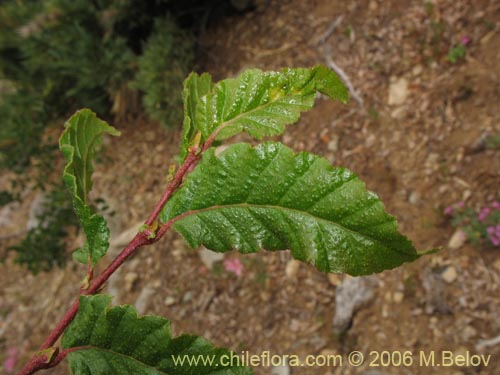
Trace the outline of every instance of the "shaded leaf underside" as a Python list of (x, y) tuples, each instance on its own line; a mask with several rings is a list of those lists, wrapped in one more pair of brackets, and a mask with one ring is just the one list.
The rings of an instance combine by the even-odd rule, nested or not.
[(105, 254), (108, 248), (109, 232), (105, 219), (94, 212), (92, 208), (88, 203), (88, 195), (92, 188), (93, 159), (95, 148), (99, 144), (104, 133), (117, 136), (121, 133), (100, 119), (91, 111), (86, 108), (77, 112), (67, 121), (65, 129), (59, 141), (60, 148), (66, 159), (66, 164), (63, 175), (63, 179), (72, 195), (74, 208), (86, 235), (86, 241), (83, 247), (74, 253), (74, 259), (85, 264), (90, 259), (93, 265)]
[(212, 149), (204, 154), (202, 161), (188, 177), (184, 185), (172, 198), (162, 213), (161, 221), (175, 220), (174, 228), (181, 233), (192, 247), (203, 245), (210, 249), (221, 252), (237, 249), (243, 253), (257, 252), (261, 249), (274, 250), (290, 249), (296, 259), (312, 263), (321, 271), (334, 272), (344, 272), (354, 275), (362, 275), (393, 268), (404, 262), (415, 260), (418, 256), (411, 242), (397, 231), (397, 224), (394, 218), (385, 212), (383, 204), (375, 194), (366, 190), (364, 183), (353, 173), (344, 168), (334, 168), (324, 159), (304, 152), (296, 154), (288, 148), (279, 143), (268, 142), (255, 147), (245, 144), (233, 145), (217, 157)]

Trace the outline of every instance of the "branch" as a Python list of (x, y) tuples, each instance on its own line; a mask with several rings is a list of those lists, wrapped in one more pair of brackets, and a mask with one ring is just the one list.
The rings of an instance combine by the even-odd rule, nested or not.
[[(44, 354), (39, 354), (52, 348), (64, 331), (69, 325), (77, 314), (79, 307), (79, 300), (77, 298), (61, 319), (42, 345), (39, 352), (34, 354), (30, 360), (17, 375), (30, 375), (42, 369), (53, 367), (60, 363), (64, 358), (68, 352), (67, 351), (57, 354), (58, 349), (53, 349), (57, 356), (52, 356), (49, 358)], [(158, 241), (173, 223), (167, 225), (163, 225), (160, 229), (164, 229), (161, 234), (153, 238), (149, 238), (150, 233), (147, 230), (141, 233), (137, 233), (132, 240), (105, 269), (101, 274), (92, 281), (87, 289), (80, 289), (80, 295), (91, 295), (98, 292), (109, 278), (125, 261), (141, 247), (151, 244)], [(167, 186), (161, 198), (155, 206), (145, 223), (149, 226), (157, 219), (161, 211), (172, 195), (179, 186), (187, 173), (191, 171), (193, 166), (200, 160), (201, 155), (196, 148), (190, 152), (183, 163)]]
[(343, 19), (343, 16), (339, 16), (331, 25), (323, 35), (318, 39), (318, 43), (322, 43), (325, 57), (328, 66), (338, 74), (347, 87), (351, 95), (358, 103), (360, 107), (364, 110), (364, 102), (362, 98), (359, 93), (355, 89), (348, 76), (343, 69), (336, 64), (331, 57), (331, 50), (327, 42), (329, 38), (335, 30), (341, 23)]

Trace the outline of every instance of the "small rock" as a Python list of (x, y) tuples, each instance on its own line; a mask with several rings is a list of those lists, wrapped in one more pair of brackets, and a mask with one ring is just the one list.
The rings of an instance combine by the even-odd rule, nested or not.
[(477, 330), (473, 327), (469, 325), (462, 330), (461, 329), (460, 335), (463, 341), (467, 341), (476, 336), (477, 334)]
[(415, 205), (417, 205), (420, 201), (420, 196), (418, 192), (414, 191), (413, 190), (410, 194), (408, 199), (410, 204)]
[(212, 269), (214, 263), (221, 261), (225, 258), (223, 253), (219, 253), (209, 250), (204, 247), (203, 246), (199, 252), (199, 254), (200, 258), (203, 263), (208, 269)]
[(407, 108), (403, 106), (395, 109), (391, 112), (390, 116), (395, 119), (399, 120), (404, 119), (407, 113)]
[(423, 280), (423, 286), (426, 292), (426, 301), (425, 312), (428, 314), (432, 314), (436, 312), (443, 314), (449, 314), (451, 310), (446, 301), (446, 297), (444, 283), (442, 276), (439, 272), (432, 268), (428, 268), (424, 271)]
[(456, 250), (462, 247), (466, 240), (466, 236), (464, 232), (460, 229), (457, 229), (451, 237), (448, 243), (448, 248), (452, 250)]
[(341, 276), (338, 274), (328, 274), (327, 276), (330, 283), (331, 284), (335, 286), (337, 286), (341, 284), (342, 280)]
[(453, 283), (457, 278), (457, 273), (456, 269), (452, 266), (448, 266), (442, 274), (442, 277), (445, 282), (449, 283)]
[(138, 274), (135, 272), (128, 272), (124, 277), (125, 286), (125, 290), (128, 292), (132, 291), (134, 285), (138, 279)]
[(398, 304), (402, 302), (404, 298), (404, 293), (399, 291), (398, 291), (393, 294), (393, 301)]
[(295, 279), (298, 271), (300, 267), (300, 263), (298, 260), (292, 259), (287, 263), (285, 271), (286, 277), (290, 279)]
[(419, 76), (422, 73), (423, 69), (422, 65), (415, 65), (412, 70), (412, 74), (415, 76)]
[(175, 304), (176, 303), (176, 299), (175, 298), (171, 296), (167, 296), (164, 301), (164, 305), (167, 306), (171, 306)]
[(375, 276), (370, 276), (366, 277), (357, 277), (344, 279), (341, 284), (337, 287), (335, 309), (335, 314), (333, 321), (334, 329), (335, 333), (341, 333), (346, 331), (349, 327), (355, 313), (372, 300), (374, 296), (374, 292), (373, 285), (375, 280)]
[(339, 140), (338, 136), (333, 135), (331, 140), (328, 142), (327, 146), (328, 150), (334, 152), (338, 150), (338, 146)]
[[(290, 375), (290, 369), (287, 363), (283, 363), (285, 364), (283, 364), (279, 366), (274, 366), (271, 370), (271, 375)], [(286, 362), (286, 360), (282, 360), (284, 361)]]
[(404, 104), (408, 96), (408, 81), (404, 77), (398, 78), (393, 77), (390, 84), (389, 88), (388, 103), (390, 105), (399, 105)]
[(193, 296), (193, 292), (191, 291), (189, 291), (185, 293), (182, 298), (182, 302), (185, 303), (189, 302), (192, 298)]
[(366, 137), (365, 143), (365, 147), (369, 148), (373, 146), (374, 145), (376, 141), (376, 137), (375, 134), (372, 133)]

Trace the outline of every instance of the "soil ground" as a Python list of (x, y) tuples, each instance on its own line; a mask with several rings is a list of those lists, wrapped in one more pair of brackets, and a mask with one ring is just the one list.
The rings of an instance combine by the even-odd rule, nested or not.
[[(353, 99), (347, 106), (319, 98), (315, 107), (278, 139), (294, 149), (311, 151), (356, 172), (384, 201), (388, 211), (398, 218), (400, 229), (421, 249), (444, 247), (440, 252), (378, 275), (374, 299), (356, 313), (349, 331), (337, 336), (333, 330), (336, 288), (345, 276), (329, 277), (304, 264), (293, 270), (288, 252), (249, 255), (227, 254), (226, 258), (239, 257), (245, 266), (242, 278), (226, 272), (220, 264), (209, 271), (200, 259), (198, 251), (188, 249), (180, 237), (172, 233), (158, 245), (144, 249), (126, 265), (113, 282), (116, 303), (140, 304), (142, 312), (169, 317), (175, 334), (190, 332), (239, 352), (307, 355), (342, 353), (359, 350), (369, 359), (375, 358), (371, 351), (411, 351), (417, 357), (421, 350), (492, 355), (489, 366), (411, 367), (376, 367), (380, 374), (500, 375), (500, 344), (483, 345), (485, 341), (500, 336), (500, 251), (476, 249), (467, 243), (459, 246), (447, 246), (454, 230), (442, 213), (444, 207), (461, 200), (476, 209), (500, 197), (500, 150), (486, 150), (478, 146), (487, 134), (500, 133), (500, 3), (494, 0), (426, 2), (405, 0), (363, 1), (311, 0), (261, 1), (253, 12), (231, 17), (211, 28), (201, 38), (200, 70), (209, 71), (216, 80), (236, 75), (245, 68), (277, 69), (286, 66), (310, 66), (327, 62), (327, 53), (345, 71), (363, 100), (363, 108)], [(178, 130), (165, 131), (142, 119), (120, 126), (123, 136), (106, 141), (105, 157), (95, 170), (95, 196), (103, 196), (117, 213), (111, 224), (117, 235), (144, 219), (163, 189), (165, 175), (176, 154), (180, 135)], [(18, 365), (39, 345), (74, 297), (85, 270), (70, 263), (64, 268), (33, 276), (9, 260), (0, 267), (1, 352), (16, 346), (21, 353)], [(291, 374), (370, 374), (369, 360), (362, 366), (291, 368)], [(453, 64), (446, 59), (446, 53), (465, 36), (470, 38), (465, 59)], [(29, 204), (25, 203), (12, 214), (12, 226), (2, 227), (2, 235), (26, 220)], [(257, 367), (254, 374), (270, 374), (271, 368)], [(46, 373), (61, 374), (67, 370), (61, 367)], [(393, 91), (398, 81), (408, 90)]]

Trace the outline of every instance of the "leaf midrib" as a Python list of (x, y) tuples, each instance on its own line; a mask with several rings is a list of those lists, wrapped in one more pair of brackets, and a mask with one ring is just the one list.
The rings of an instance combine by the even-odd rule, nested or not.
[[(318, 221), (322, 221), (335, 226), (340, 229), (355, 235), (358, 235), (377, 243), (386, 249), (398, 252), (407, 255), (415, 255), (406, 251), (402, 251), (397, 248), (389, 247), (380, 240), (366, 234), (352, 230), (353, 229), (348, 228), (337, 222), (331, 221), (325, 218), (319, 217), (314, 215), (309, 212), (293, 208), (273, 205), (266, 205), (250, 203), (244, 203), (221, 205), (216, 205), (195, 210), (189, 210), (168, 220), (174, 223), (186, 217), (206, 212), (215, 211), (219, 209), (230, 208), (263, 208), (279, 210), (286, 210), (298, 213), (302, 215), (306, 215)], [(383, 223), (377, 223), (378, 225)]]
[(151, 369), (156, 371), (160, 374), (169, 375), (173, 375), (170, 373), (165, 372), (153, 366), (149, 365), (148, 365), (129, 355), (124, 354), (110, 349), (100, 347), (92, 345), (87, 345), (83, 348), (78, 350), (76, 350), (69, 354), (76, 353), (91, 350), (103, 351), (119, 357), (125, 358), (125, 359), (133, 361), (143, 366)]
[[(248, 116), (255, 112), (266, 108), (272, 104), (274, 104), (284, 99), (289, 99), (294, 97), (299, 98), (303, 98), (309, 95), (313, 95), (314, 94), (290, 95), (286, 95), (277, 99), (273, 101), (269, 101), (266, 103), (256, 107), (246, 112), (242, 112), (231, 119), (221, 122), (209, 135), (215, 134), (216, 138), (219, 132), (223, 129), (233, 124), (239, 120), (243, 117)], [(294, 105), (296, 104), (290, 103), (283, 103), (289, 105)], [(265, 125), (259, 124), (260, 125), (267, 128)], [(297, 104), (296, 106), (302, 106)]]

